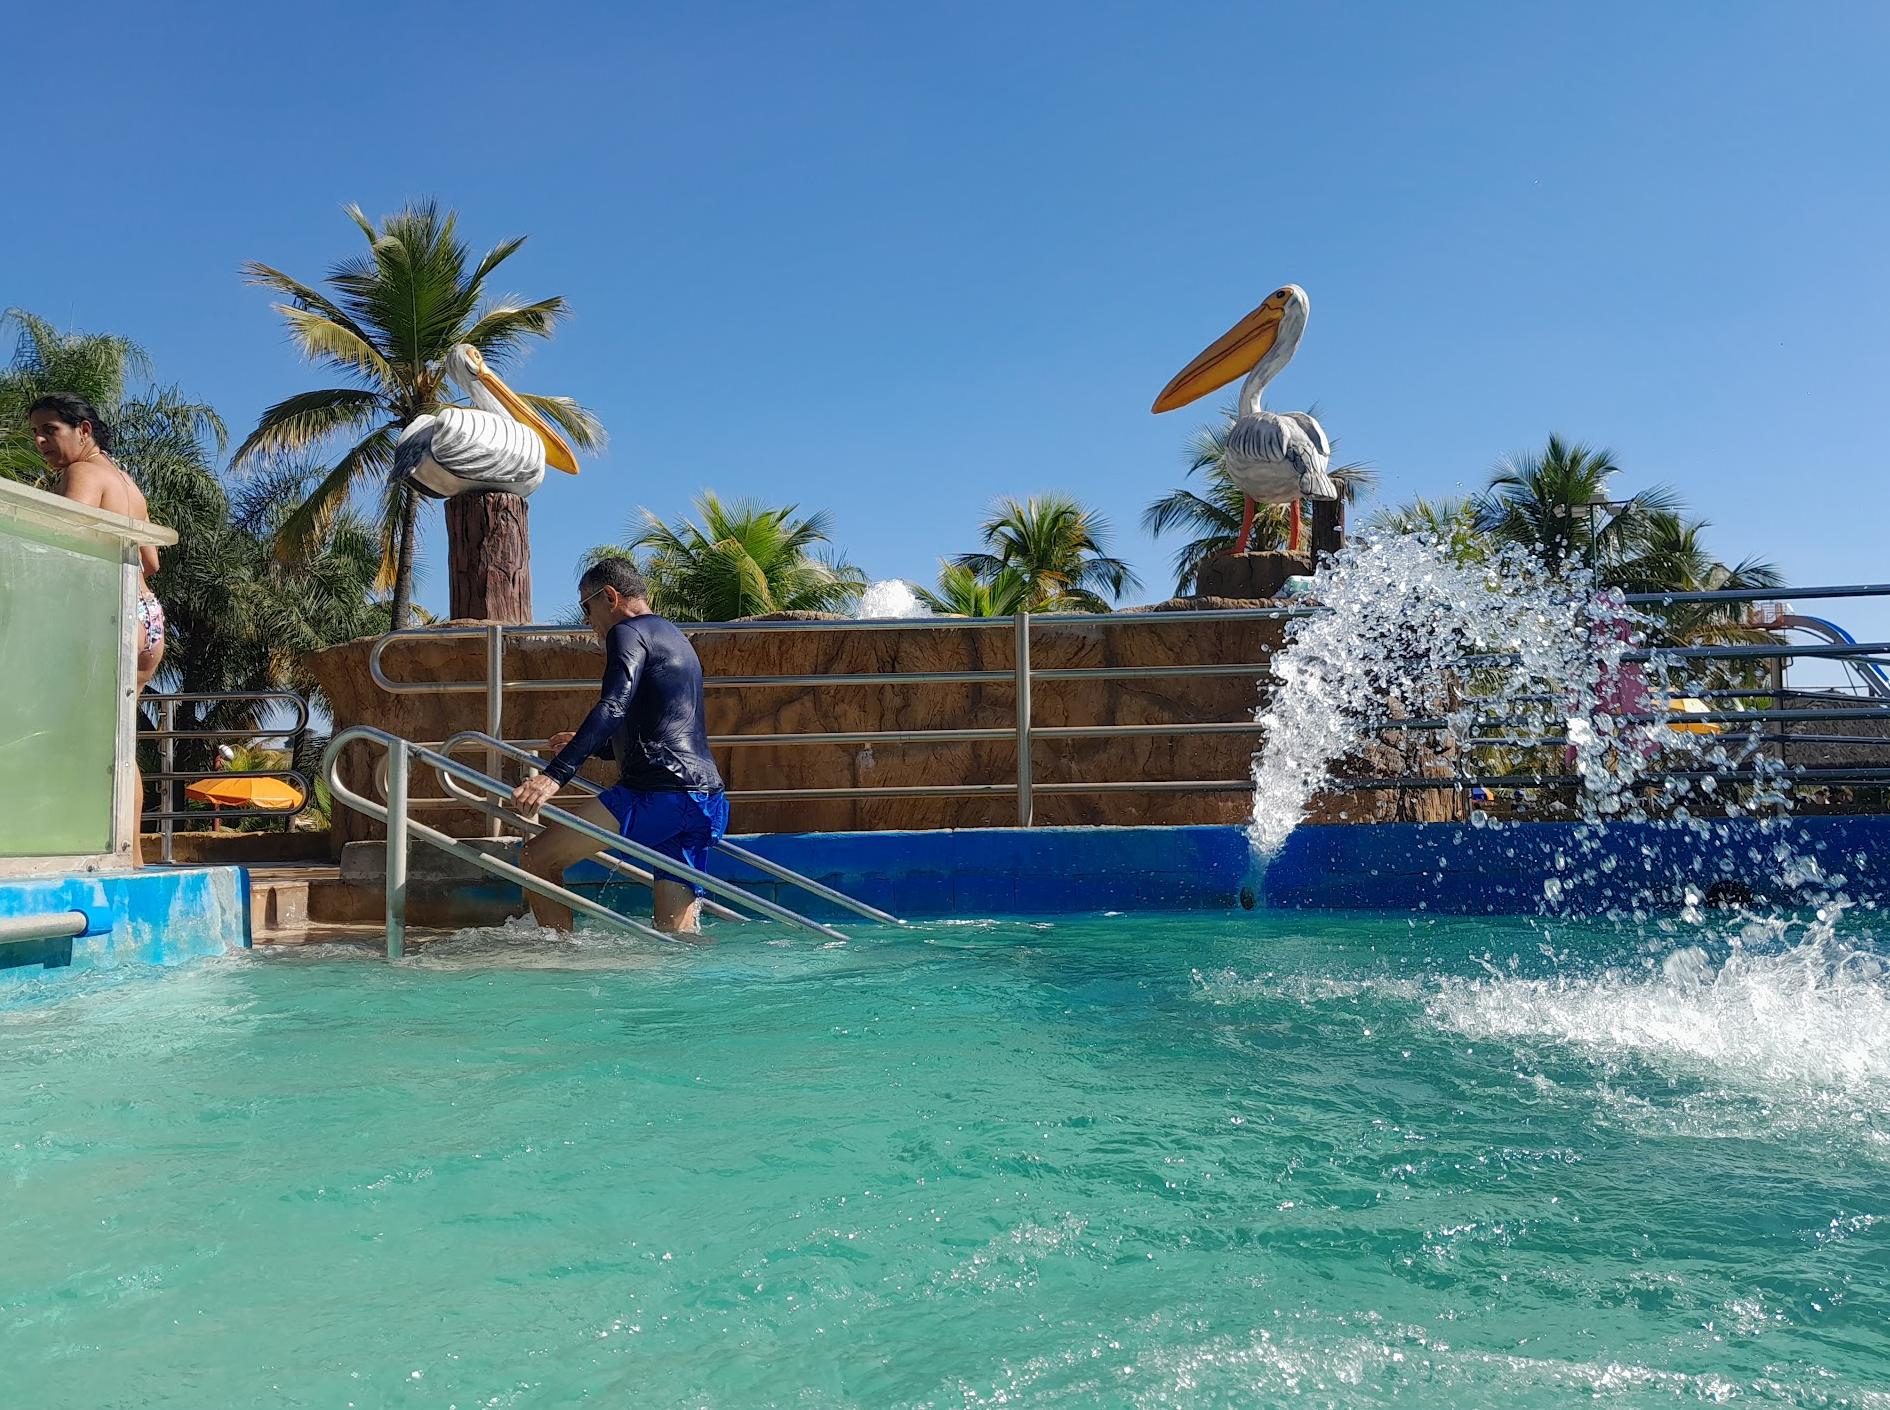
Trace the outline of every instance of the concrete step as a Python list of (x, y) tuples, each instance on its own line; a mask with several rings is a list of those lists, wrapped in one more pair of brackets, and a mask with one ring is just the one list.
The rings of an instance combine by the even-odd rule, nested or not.
[[(248, 867), (251, 892), (251, 932), (255, 944), (297, 944), (323, 938), (348, 938), (340, 931), (358, 931), (364, 935), (384, 934), (386, 897), (383, 875), (349, 876), (336, 864), (285, 865)], [(473, 926), (497, 924), (524, 910), (518, 889), (473, 869), (470, 877), (426, 871), (410, 874), (407, 907), (408, 926), (446, 931)]]

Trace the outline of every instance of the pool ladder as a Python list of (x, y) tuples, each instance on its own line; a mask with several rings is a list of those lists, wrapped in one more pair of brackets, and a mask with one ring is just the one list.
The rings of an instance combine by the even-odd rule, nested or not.
[[(598, 861), (613, 873), (648, 885), (652, 867), (689, 880), (735, 906), (832, 940), (846, 940), (842, 932), (725, 880), (686, 865), (548, 803), (530, 820), (508, 806), (513, 787), (452, 757), (454, 750), (475, 746), (485, 751), (491, 768), (502, 755), (542, 770), (544, 761), (519, 747), (474, 729), (455, 734), (436, 751), (372, 726), (358, 725), (335, 734), (323, 755), (322, 774), (335, 801), (386, 825), (386, 915), (388, 959), (399, 959), (404, 949), (409, 847), (415, 838), (480, 869), (589, 916), (616, 930), (660, 940), (675, 938), (555, 882), (547, 881), (500, 857), (494, 856), (413, 818), (409, 804), (411, 771), (416, 764), (434, 769), (446, 793), (467, 806), (514, 825), (529, 837), (554, 823), (598, 842)], [(714, 849), (736, 861), (876, 923), (903, 924), (897, 918), (722, 838)], [(338, 764), (342, 750), (356, 742), (384, 749), (385, 804), (357, 792), (341, 781)], [(714, 915), (739, 921), (751, 918), (733, 907), (709, 900), (705, 905)], [(571, 784), (593, 795), (603, 789), (578, 777)]]

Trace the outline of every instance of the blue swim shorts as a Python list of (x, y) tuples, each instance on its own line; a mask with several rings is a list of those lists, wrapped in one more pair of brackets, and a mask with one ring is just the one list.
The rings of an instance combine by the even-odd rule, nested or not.
[[(729, 804), (723, 791), (635, 791), (619, 785), (603, 791), (598, 799), (616, 819), (620, 835), (699, 871), (706, 870), (712, 845), (725, 834), (729, 820)], [(655, 878), (686, 886), (699, 898), (705, 889), (694, 881), (654, 869)]]

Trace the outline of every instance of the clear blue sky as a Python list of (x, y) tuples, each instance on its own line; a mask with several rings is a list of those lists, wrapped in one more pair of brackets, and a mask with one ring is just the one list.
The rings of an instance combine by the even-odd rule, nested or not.
[[(577, 316), (513, 375), (517, 386), (573, 394), (599, 412), (613, 439), (577, 482), (554, 476), (533, 502), (539, 615), (569, 602), (572, 556), (621, 532), (639, 504), (673, 516), (702, 488), (833, 511), (838, 544), (871, 575), (930, 579), (939, 556), (968, 548), (993, 497), (1062, 488), (1102, 508), (1153, 599), (1168, 595), (1168, 552), (1136, 527), (1143, 505), (1180, 480), (1183, 444), (1211, 406), (1153, 418), (1147, 405), (1181, 363), (1282, 281), (1307, 287), (1313, 315), (1301, 353), (1275, 387), (1280, 407), (1317, 405), (1343, 456), (1375, 465), (1387, 500), (1477, 488), (1498, 456), (1560, 432), (1613, 447), (1632, 485), (1664, 480), (1684, 493), (1725, 557), (1765, 554), (1799, 582), (1886, 579), (1885, 388), (1890, 379), (1890, 103), (1884, 96), (1890, 8), (1876, 3), (1439, 4), (382, 6), (346, 1), (325, 7), (101, 5), (35, 31), (31, 64), (17, 63), (12, 215), (0, 232), (0, 302), (145, 343), (162, 378), (216, 404), (240, 437), (263, 406), (323, 376), (296, 360), (263, 293), (238, 281), (247, 257), (314, 278), (359, 242), (342, 204), (380, 214), (429, 193), (457, 208), (475, 245), (527, 232), (503, 290), (567, 296)], [(435, 510), (422, 601), (444, 608), (444, 541)]]

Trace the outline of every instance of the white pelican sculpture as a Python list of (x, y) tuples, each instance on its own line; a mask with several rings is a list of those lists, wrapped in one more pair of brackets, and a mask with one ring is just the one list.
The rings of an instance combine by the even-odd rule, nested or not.
[(401, 434), (394, 456), (394, 477), (407, 480), (427, 496), (444, 499), (461, 493), (504, 492), (527, 497), (542, 483), (548, 464), (573, 475), (579, 472), (572, 448), (550, 423), (489, 370), (480, 353), (468, 344), (451, 347), (444, 360), (445, 375), (469, 395), (475, 407), (450, 407), (416, 417)]
[(1152, 406), (1154, 414), (1176, 409), (1224, 386), (1243, 372), (1248, 374), (1240, 390), (1236, 419), (1227, 435), (1222, 468), (1246, 496), (1242, 525), (1234, 553), (1247, 552), (1256, 503), (1290, 504), (1291, 550), (1301, 546), (1301, 499), (1330, 500), (1338, 498), (1338, 489), (1328, 474), (1332, 446), (1321, 425), (1303, 411), (1280, 414), (1262, 409), (1262, 392), (1295, 353), (1307, 322), (1309, 303), (1305, 290), (1290, 284), (1277, 289), (1262, 304), (1201, 353), (1169, 383)]

